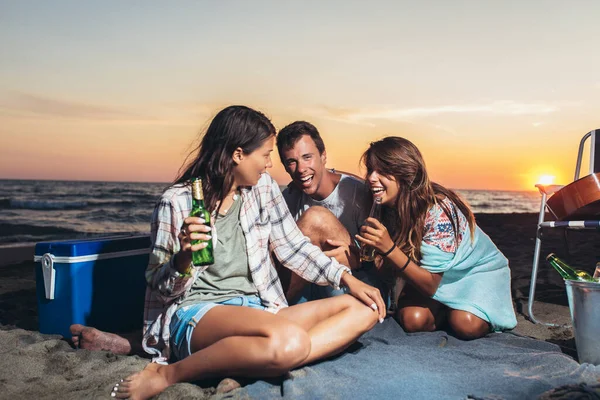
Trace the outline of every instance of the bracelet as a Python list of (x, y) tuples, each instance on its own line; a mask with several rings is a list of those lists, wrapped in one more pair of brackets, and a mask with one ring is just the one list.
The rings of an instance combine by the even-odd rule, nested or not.
[(407, 260), (405, 264), (399, 269), (398, 270), (397, 272), (401, 272), (400, 273), (404, 271), (408, 266), (411, 261), (411, 258), (409, 257), (407, 257)]
[(387, 257), (396, 247), (396, 244), (394, 243), (392, 247), (387, 251), (385, 253), (381, 253), (382, 258), (383, 257)]

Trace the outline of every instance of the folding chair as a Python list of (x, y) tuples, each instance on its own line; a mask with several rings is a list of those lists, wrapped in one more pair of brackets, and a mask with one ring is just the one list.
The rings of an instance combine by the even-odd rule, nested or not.
[[(559, 185), (535, 185), (541, 195), (541, 203), (537, 227), (535, 246), (528, 302), (528, 314), (532, 322), (552, 326), (558, 326), (555, 324), (539, 321), (534, 316), (533, 309), (543, 229), (548, 228), (581, 229), (600, 229), (600, 128), (586, 133), (580, 142), (574, 180), (571, 184), (565, 186)], [(589, 174), (580, 178), (581, 165), (585, 142), (590, 138), (590, 155)], [(544, 221), (546, 209), (554, 216), (555, 221)]]

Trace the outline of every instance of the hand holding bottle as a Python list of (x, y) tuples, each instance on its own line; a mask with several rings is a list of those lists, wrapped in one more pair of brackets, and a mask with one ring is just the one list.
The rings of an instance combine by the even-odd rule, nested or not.
[(193, 252), (201, 250), (207, 247), (212, 238), (210, 234), (211, 230), (211, 227), (205, 224), (205, 220), (200, 217), (194, 217), (190, 216), (185, 219), (178, 235), (178, 239), (180, 244), (180, 250), (177, 254), (176, 261), (177, 266), (180, 271), (187, 269), (192, 261)]
[[(196, 217), (201, 219), (206, 226), (211, 226), (211, 214), (204, 204), (204, 198), (202, 180), (198, 178), (192, 179), (192, 208), (190, 213), (190, 217)], [(210, 265), (214, 263), (213, 244), (210, 239), (206, 240), (201, 238), (192, 238), (191, 246), (196, 246), (201, 243), (205, 243), (204, 247), (196, 249), (192, 249), (192, 262), (193, 266), (197, 267)]]
[(394, 242), (391, 238), (387, 229), (379, 220), (370, 217), (366, 219), (365, 224), (360, 228), (360, 233), (355, 236), (358, 241), (364, 245), (372, 247), (381, 253), (384, 253), (394, 246)]

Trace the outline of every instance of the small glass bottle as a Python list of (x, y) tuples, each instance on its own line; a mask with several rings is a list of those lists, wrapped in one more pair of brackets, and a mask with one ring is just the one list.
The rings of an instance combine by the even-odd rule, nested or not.
[[(201, 179), (197, 178), (192, 180), (192, 209), (189, 216), (204, 218), (205, 224), (210, 226), (211, 220), (210, 212), (205, 208), (203, 192)], [(208, 239), (206, 248), (193, 252), (192, 257), (192, 264), (196, 267), (214, 264), (213, 246), (212, 241)], [(192, 240), (192, 246), (203, 241), (201, 240)]]
[(559, 273), (565, 280), (587, 281), (591, 282), (595, 282), (592, 276), (588, 273), (582, 270), (578, 270), (573, 268), (566, 263), (555, 255), (554, 253), (550, 253), (546, 258), (546, 259)]
[[(367, 245), (362, 245), (360, 251), (360, 262), (372, 262), (375, 257), (375, 248), (371, 246)], [(369, 217), (379, 220), (381, 219), (381, 201), (382, 201), (381, 197), (374, 198), (372, 207), (370, 212)]]

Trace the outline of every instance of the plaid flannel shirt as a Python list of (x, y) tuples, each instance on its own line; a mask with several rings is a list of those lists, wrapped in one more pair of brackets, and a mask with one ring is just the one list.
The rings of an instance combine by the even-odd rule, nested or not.
[[(271, 250), (283, 265), (307, 280), (322, 285), (330, 284), (338, 289), (343, 271), (350, 271), (347, 267), (341, 265), (334, 259), (326, 256), (303, 235), (289, 211), (277, 184), (268, 173), (264, 173), (256, 186), (241, 189), (242, 205), (239, 219), (245, 238), (249, 268), (260, 298), (267, 311), (274, 313), (288, 305), (279, 279), (271, 258)], [(184, 276), (175, 269), (172, 256), (181, 249), (177, 236), (184, 220), (190, 214), (192, 201), (190, 186), (176, 185), (165, 191), (154, 210), (151, 226), (152, 249), (146, 275), (148, 286), (146, 292), (143, 343), (144, 350), (154, 356), (153, 361), (166, 364), (170, 356), (170, 321), (177, 307), (187, 295), (196, 277), (209, 267), (193, 267), (191, 276)], [(214, 225), (211, 234), (215, 246), (217, 233)]]

